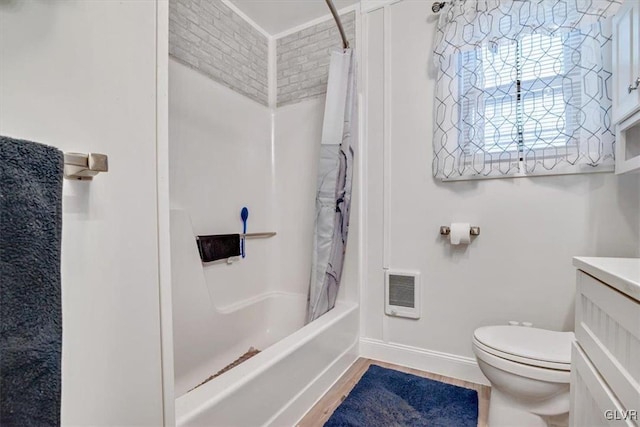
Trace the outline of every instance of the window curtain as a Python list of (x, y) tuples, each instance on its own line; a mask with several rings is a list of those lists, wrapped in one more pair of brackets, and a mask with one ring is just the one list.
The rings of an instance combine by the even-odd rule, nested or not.
[(610, 0), (482, 0), (474, 1), (452, 0), (440, 13), (434, 49), (434, 59), (437, 70), (433, 169), (434, 177), (446, 180), (531, 175), (576, 173), (614, 170), (614, 130), (610, 122), (611, 103), (611, 18), (621, 2)]

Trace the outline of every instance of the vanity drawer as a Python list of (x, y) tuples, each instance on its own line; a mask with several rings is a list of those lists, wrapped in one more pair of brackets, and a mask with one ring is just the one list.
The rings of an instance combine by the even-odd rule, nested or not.
[(630, 415), (623, 419), (623, 414), (627, 413), (616, 397), (583, 352), (575, 341), (572, 345), (571, 390), (570, 427), (590, 427), (615, 426), (636, 427)]
[(577, 290), (575, 324), (577, 341), (597, 370), (613, 390), (625, 409), (640, 410), (640, 310), (639, 303), (580, 270), (577, 273)]

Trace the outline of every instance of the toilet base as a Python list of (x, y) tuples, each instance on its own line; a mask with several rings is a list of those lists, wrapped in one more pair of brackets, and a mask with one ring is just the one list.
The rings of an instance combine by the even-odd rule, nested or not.
[(517, 424), (520, 427), (568, 427), (568, 413), (554, 416), (544, 416), (532, 413), (521, 406), (513, 402), (513, 400), (506, 396), (494, 387), (491, 392), (489, 407), (488, 425), (492, 427), (512, 427)]

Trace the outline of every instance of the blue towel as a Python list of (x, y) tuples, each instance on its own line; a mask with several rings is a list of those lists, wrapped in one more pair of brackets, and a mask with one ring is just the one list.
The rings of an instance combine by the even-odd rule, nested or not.
[(61, 308), (60, 256), (61, 245), (63, 154), (55, 148), (28, 141), (14, 139), (0, 136), (0, 406), (0, 426), (60, 426), (61, 358), (62, 327)]

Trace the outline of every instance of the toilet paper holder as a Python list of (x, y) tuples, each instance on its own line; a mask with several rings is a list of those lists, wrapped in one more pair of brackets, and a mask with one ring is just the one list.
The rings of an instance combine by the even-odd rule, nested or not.
[[(481, 235), (480, 234), (480, 227), (476, 226), (471, 226), (470, 229), (470, 235), (475, 236)], [(440, 229), (440, 234), (443, 235), (449, 235), (450, 233), (450, 227), (448, 226), (441, 226)]]

